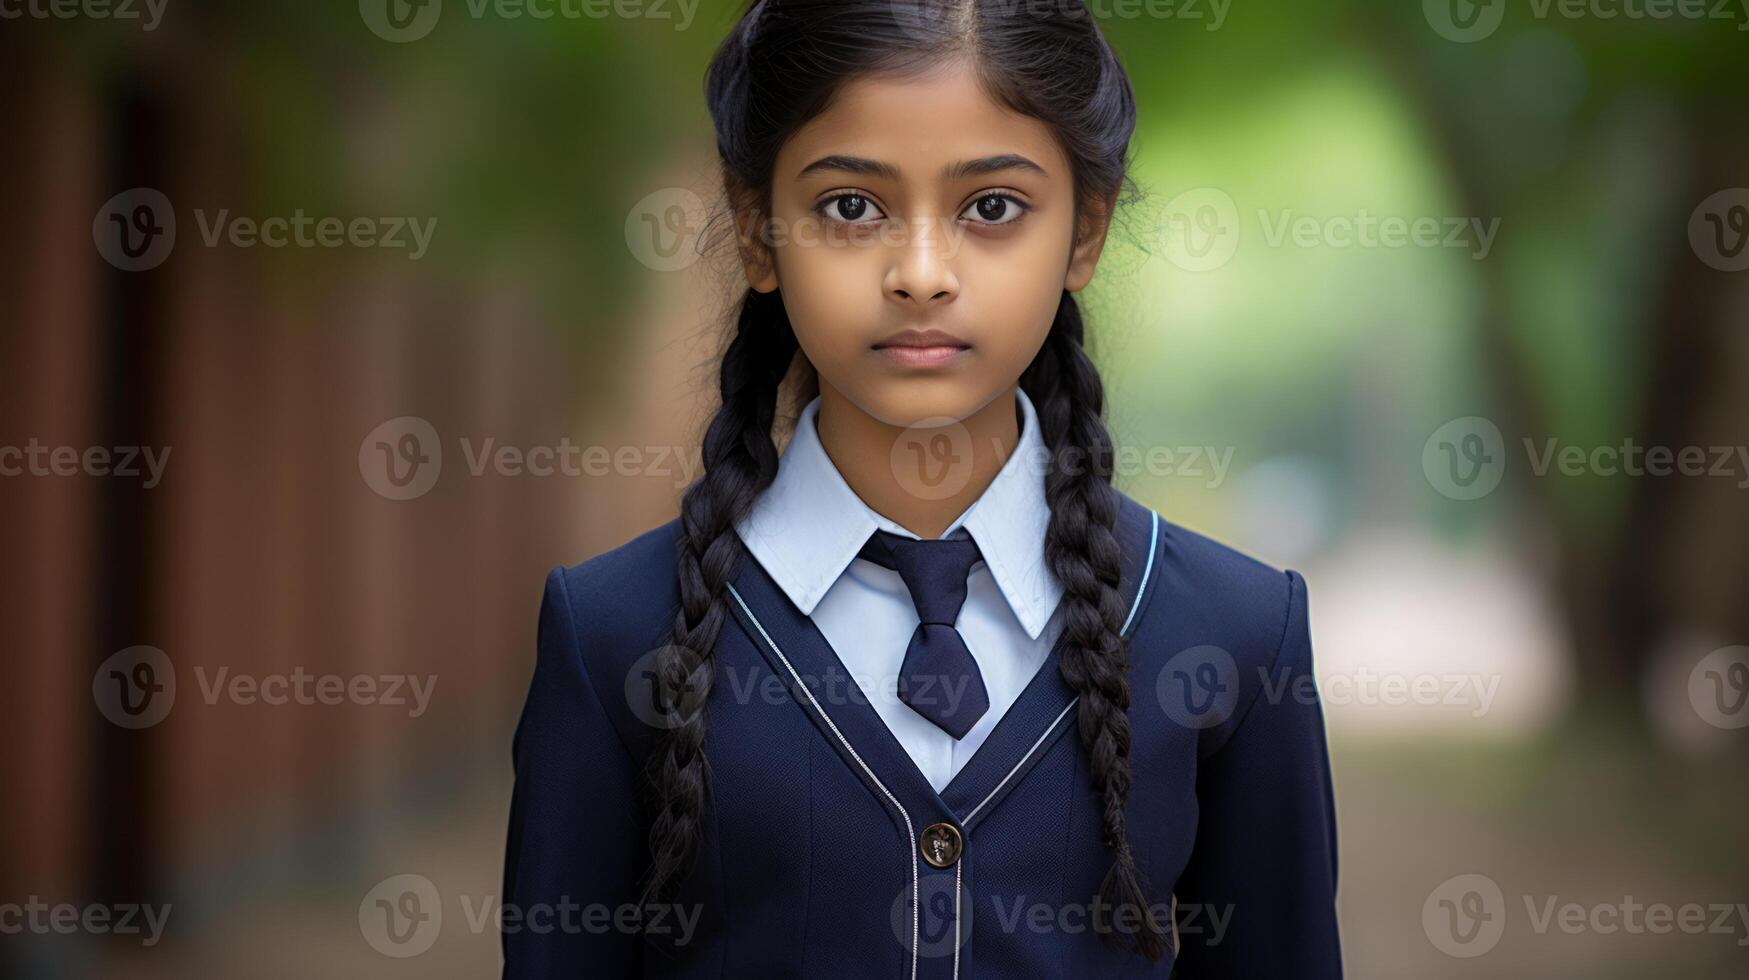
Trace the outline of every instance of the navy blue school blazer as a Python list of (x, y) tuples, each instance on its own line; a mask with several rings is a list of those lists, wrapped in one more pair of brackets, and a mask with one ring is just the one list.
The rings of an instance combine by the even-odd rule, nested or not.
[[(1159, 963), (1105, 947), (1090, 926), (1100, 883), (1111, 862), (1076, 725), (1076, 696), (1048, 659), (978, 752), (939, 794), (910, 760), (821, 635), (749, 554), (734, 574), (707, 708), (710, 785), (701, 852), (666, 914), (651, 915), (640, 933), (634, 900), (648, 858), (636, 782), (653, 735), (644, 657), (665, 640), (677, 605), (676, 519), (594, 559), (549, 573), (540, 613), (537, 666), (512, 744), (515, 773), (504, 875), (504, 977), (683, 977), (1016, 978), (1059, 977), (1326, 978), (1341, 976), (1335, 892), (1337, 863), (1333, 794), (1323, 717), (1313, 684), (1305, 581), (1171, 523), (1120, 492), (1121, 591), (1128, 614), (1132, 735), (1128, 833), (1152, 907), (1172, 947)], [(1131, 929), (1142, 910), (1114, 921)]]

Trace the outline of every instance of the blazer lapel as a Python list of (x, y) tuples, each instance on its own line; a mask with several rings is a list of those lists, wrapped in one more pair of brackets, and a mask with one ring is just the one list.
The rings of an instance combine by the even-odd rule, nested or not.
[[(1063, 679), (1057, 663), (1065, 643), (1062, 637), (1013, 706), (1000, 718), (986, 741), (940, 794), (968, 831), (1003, 800), (1064, 733), (1075, 728), (1077, 696)], [(1115, 533), (1123, 553), (1118, 587), (1128, 612), (1123, 632), (1128, 635), (1140, 618), (1138, 614), (1152, 589), (1152, 557), (1157, 547), (1158, 519), (1154, 511), (1119, 494), (1120, 508)]]
[(950, 811), (875, 710), (851, 674), (810, 617), (802, 613), (750, 553), (745, 555), (731, 582), (731, 609), (742, 628), (823, 735), (855, 773), (911, 823), (913, 834), (927, 824), (950, 818)]

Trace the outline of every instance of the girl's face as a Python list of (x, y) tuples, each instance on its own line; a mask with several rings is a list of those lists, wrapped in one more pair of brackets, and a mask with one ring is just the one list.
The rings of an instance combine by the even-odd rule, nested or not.
[(749, 283), (762, 293), (779, 288), (801, 348), (827, 386), (877, 420), (897, 427), (964, 419), (1013, 387), (1045, 341), (1064, 289), (1079, 291), (1091, 278), (1104, 237), (1104, 221), (1097, 219), (1078, 245), (1075, 240), (1073, 183), (1068, 162), (1045, 123), (1001, 107), (985, 95), (966, 66), (953, 64), (912, 80), (865, 79), (847, 85), (831, 107), (796, 133), (779, 152), (773, 177), (770, 246), (744, 252)]

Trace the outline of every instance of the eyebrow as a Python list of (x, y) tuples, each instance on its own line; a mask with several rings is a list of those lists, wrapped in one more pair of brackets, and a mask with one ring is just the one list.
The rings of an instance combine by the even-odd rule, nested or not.
[[(1045, 177), (1050, 176), (1040, 165), (1022, 155), (1011, 153), (958, 162), (944, 167), (941, 174), (942, 178), (949, 181), (1014, 169), (1029, 171)], [(897, 166), (881, 161), (842, 154), (831, 154), (816, 160), (800, 170), (795, 177), (800, 179), (817, 172), (839, 171), (897, 181), (901, 176)]]

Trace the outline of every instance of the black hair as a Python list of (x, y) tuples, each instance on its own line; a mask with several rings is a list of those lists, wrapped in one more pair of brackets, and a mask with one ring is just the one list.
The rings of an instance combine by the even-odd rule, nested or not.
[[(768, 220), (775, 158), (787, 138), (828, 106), (843, 84), (865, 76), (908, 78), (958, 58), (968, 65), (995, 102), (1049, 124), (1072, 168), (1077, 234), (1100, 233), (1130, 185), (1126, 159), (1135, 121), (1134, 97), (1127, 75), (1081, 0), (757, 0), (714, 54), (705, 82), (727, 197), (737, 212)], [(658, 733), (646, 772), (650, 861), (640, 902), (666, 901), (690, 869), (701, 840), (710, 776), (703, 749), (715, 643), (729, 613), (726, 587), (744, 549), (733, 527), (776, 476), (779, 454), (772, 434), (782, 387), (794, 368), (806, 398), (819, 382), (800, 349), (778, 290), (764, 293), (748, 288), (718, 369), (721, 403), (703, 437), (703, 474), (683, 494), (678, 542), (679, 608), (653, 671), (658, 701), (678, 713)], [(1044, 543), (1047, 563), (1065, 589), (1061, 677), (1079, 695), (1077, 725), (1112, 862), (1099, 891), (1106, 908), (1148, 908), (1126, 829), (1126, 802), (1131, 781), (1125, 607), (1118, 589), (1121, 551), (1113, 530), (1118, 508), (1101, 378), (1085, 350), (1083, 317), (1072, 294), (1064, 290), (1046, 341), (1019, 381), (1036, 408), (1041, 434), (1054, 462), (1043, 477), (1051, 514)], [(1166, 937), (1146, 914), (1131, 948), (1151, 961), (1163, 956)], [(1108, 947), (1127, 945), (1108, 923), (1095, 923)]]

